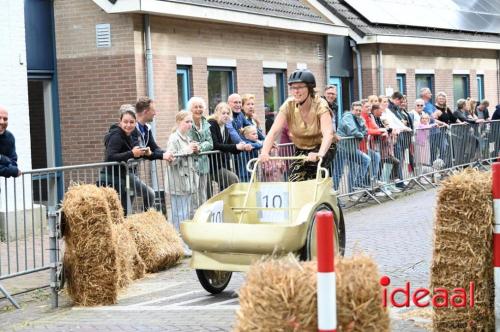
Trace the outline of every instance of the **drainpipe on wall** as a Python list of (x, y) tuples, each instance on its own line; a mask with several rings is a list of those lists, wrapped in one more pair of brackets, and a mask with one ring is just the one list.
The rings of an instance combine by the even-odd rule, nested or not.
[[(150, 17), (149, 14), (144, 14), (144, 27), (145, 47), (146, 69), (147, 89), (147, 93), (148, 97), (154, 100), (154, 87), (153, 64), (153, 55), (151, 45)], [(151, 172), (152, 186), (155, 193), (158, 192), (158, 181), (156, 167), (151, 167)], [(152, 128), (152, 135), (156, 138), (156, 124), (154, 118), (151, 124)]]
[[(144, 25), (145, 47), (146, 73), (147, 85), (147, 93), (148, 97), (154, 100), (154, 88), (153, 65), (153, 57), (151, 45), (150, 19), (149, 14), (144, 14)], [(156, 133), (155, 123), (153, 120), (152, 129), (153, 135), (157, 134)]]
[(326, 79), (325, 86), (329, 84), (330, 78), (330, 60), (331, 56), (329, 54), (329, 46), (330, 48), (329, 41), (329, 37), (327, 34), (325, 37), (325, 62), (326, 66), (325, 67)]
[(361, 61), (360, 52), (357, 48), (356, 44), (354, 40), (350, 40), (350, 45), (352, 49), (352, 50), (356, 55), (357, 79), (358, 77), (358, 98), (360, 101), (363, 97), (363, 91), (362, 72)]
[(498, 49), (497, 52), (497, 104), (500, 104), (500, 52)]
[(385, 95), (384, 86), (383, 72), (383, 68), (382, 51), (379, 44), (377, 44), (377, 69), (379, 85), (379, 95)]

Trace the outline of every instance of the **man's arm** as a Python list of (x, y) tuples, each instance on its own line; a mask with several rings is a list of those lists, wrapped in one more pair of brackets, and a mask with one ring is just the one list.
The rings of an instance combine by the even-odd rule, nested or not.
[(234, 144), (240, 143), (242, 140), (239, 134), (235, 128), (233, 126), (232, 122), (228, 123), (226, 125), (227, 129), (228, 128), (231, 139)]
[(11, 144), (10, 149), (8, 149), (6, 155), (0, 155), (0, 177), (18, 177), (21, 173), (18, 167), (17, 163), (17, 159), (18, 159), (15, 147), (15, 140), (12, 135), (12, 141), (7, 144)]

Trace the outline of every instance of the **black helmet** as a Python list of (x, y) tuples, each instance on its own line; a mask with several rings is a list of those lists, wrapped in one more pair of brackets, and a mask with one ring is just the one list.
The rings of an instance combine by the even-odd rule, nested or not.
[(305, 83), (313, 88), (317, 87), (316, 86), (316, 83), (315, 78), (311, 71), (310, 71), (306, 69), (297, 69), (290, 75), (288, 81), (288, 85), (292, 84), (293, 83)]

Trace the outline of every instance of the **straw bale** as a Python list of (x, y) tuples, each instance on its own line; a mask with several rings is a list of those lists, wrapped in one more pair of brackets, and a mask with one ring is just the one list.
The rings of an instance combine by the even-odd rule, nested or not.
[(127, 287), (131, 280), (143, 278), (145, 274), (145, 264), (138, 252), (134, 239), (124, 224), (117, 224), (113, 226), (117, 235), (118, 251), (118, 259), (120, 270), (119, 288)]
[(136, 244), (138, 252), (145, 264), (147, 272), (156, 272), (172, 266), (178, 263), (183, 256), (183, 248), (182, 241), (171, 224), (170, 225), (161, 213), (151, 209), (143, 213), (131, 215), (126, 218), (125, 224)]
[(111, 215), (106, 197), (100, 189), (93, 185), (74, 185), (66, 192), (62, 206), (66, 221), (65, 240), (66, 244), (64, 258), (65, 268), (68, 284), (68, 293), (76, 305), (103, 305), (116, 303), (120, 276), (118, 257), (117, 238), (111, 223)]
[(494, 330), (493, 285), (492, 250), (492, 212), (491, 173), (468, 169), (455, 175), (444, 181), (438, 195), (438, 200), (434, 230), (435, 234), (434, 239), (433, 260), (431, 268), (431, 288), (443, 287), (451, 292), (455, 288), (463, 288), (467, 290), (471, 281), (475, 283), (475, 302), (474, 307), (457, 308), (451, 307), (435, 308), (433, 320), (434, 329), (438, 331), (485, 331)]
[[(317, 301), (316, 292), (317, 262), (298, 262), (292, 255), (279, 259), (266, 259), (251, 266), (245, 283), (240, 290), (240, 308), (237, 314), (236, 331), (317, 331)], [(377, 267), (373, 260), (365, 256), (352, 257), (336, 261), (338, 331), (389, 331), (389, 318), (386, 308), (381, 307), (381, 288), (378, 282), (379, 278)]]
[(115, 224), (123, 224), (124, 220), (124, 213), (123, 208), (121, 204), (120, 199), (116, 190), (110, 187), (100, 187), (107, 199), (109, 206), (110, 209), (112, 222)]

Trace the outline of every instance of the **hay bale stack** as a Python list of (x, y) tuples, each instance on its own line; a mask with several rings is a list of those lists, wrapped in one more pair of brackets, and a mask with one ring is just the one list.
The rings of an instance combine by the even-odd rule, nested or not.
[(144, 262), (138, 252), (137, 247), (133, 238), (126, 226), (123, 224), (112, 225), (117, 236), (118, 252), (118, 262), (120, 271), (119, 286), (121, 288), (128, 286), (132, 280), (143, 278), (146, 271), (146, 267)]
[(377, 265), (373, 259), (365, 255), (360, 254), (353, 257), (338, 259), (335, 265), (337, 281), (337, 312), (340, 331), (350, 331), (354, 332), (371, 331), (389, 331), (390, 326), (390, 322), (387, 309), (381, 305), (382, 289), (379, 283), (380, 277)]
[(144, 277), (145, 273), (145, 265), (137, 250), (135, 242), (127, 228), (124, 225), (124, 213), (118, 194), (113, 188), (107, 187), (101, 187), (100, 189), (102, 190), (107, 200), (110, 209), (111, 219), (115, 233), (117, 234), (118, 256), (120, 271), (119, 288), (125, 288), (131, 281)]
[(471, 281), (475, 282), (475, 307), (456, 308), (451, 306), (442, 308), (434, 308), (433, 326), (436, 331), (456, 331), (460, 330), (481, 331), (494, 331), (493, 286), (492, 249), (492, 212), (491, 173), (468, 169), (445, 180), (438, 195), (437, 216), (436, 215), (433, 260), (431, 270), (431, 290), (441, 286), (451, 292), (455, 288), (463, 288), (467, 290)]
[(87, 306), (112, 304), (116, 303), (119, 286), (120, 272), (118, 256), (117, 238), (111, 223), (111, 214), (107, 200), (102, 190), (93, 185), (73, 185), (65, 195), (62, 207), (65, 217), (65, 240), (66, 244), (64, 258), (64, 263), (68, 284), (68, 293), (75, 304)]
[[(247, 275), (247, 279), (240, 291), (240, 309), (237, 314), (237, 320), (235, 331), (317, 331), (316, 262), (298, 262), (292, 255), (279, 259), (270, 259), (254, 264)], [(368, 331), (389, 331), (389, 317), (386, 309), (381, 306), (381, 288), (378, 282), (379, 276), (376, 264), (369, 258), (365, 256), (346, 258), (336, 261), (337, 290), (338, 330), (355, 332)]]
[(147, 272), (157, 272), (178, 263), (183, 256), (183, 250), (182, 241), (171, 224), (169, 224), (162, 214), (154, 210), (150, 210), (143, 213), (131, 215), (126, 218), (125, 224), (136, 244), (138, 252), (145, 264)]
[(116, 190), (110, 187), (100, 187), (104, 194), (108, 202), (111, 214), (111, 220), (113, 224), (124, 224), (124, 213), (123, 208), (121, 204), (120, 199)]

